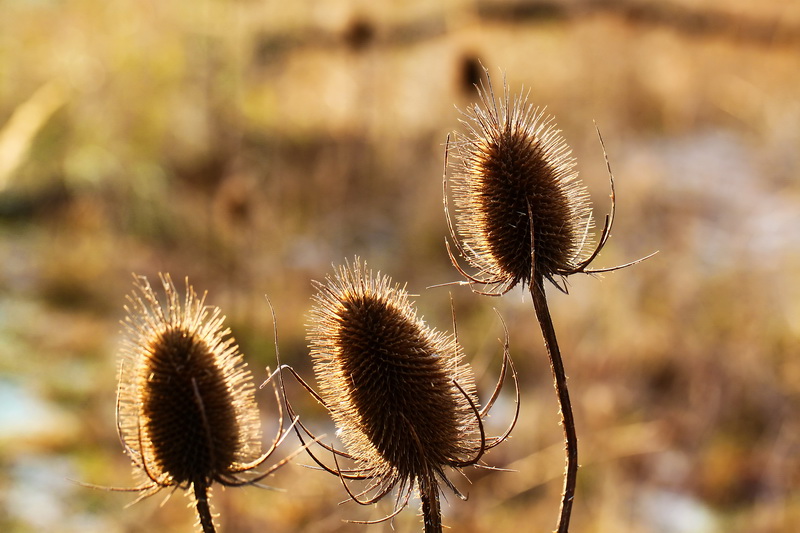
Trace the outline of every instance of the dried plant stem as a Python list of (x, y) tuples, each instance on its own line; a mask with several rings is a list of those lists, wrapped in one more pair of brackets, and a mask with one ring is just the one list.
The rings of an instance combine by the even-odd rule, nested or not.
[(202, 477), (195, 480), (193, 483), (196, 510), (198, 514), (203, 533), (215, 533), (215, 528), (208, 498), (208, 485), (206, 480)]
[(420, 496), (424, 527), (424, 533), (442, 533), (442, 525), (440, 504), (439, 500), (438, 487), (434, 480), (421, 479), (420, 492)]
[(564, 485), (557, 533), (568, 533), (576, 484), (578, 467), (578, 460), (577, 437), (572, 409), (567, 384), (567, 378), (560, 352), (555, 331), (548, 307), (544, 286), (544, 277), (540, 274), (534, 274), (530, 289), (536, 314), (538, 319), (550, 361), (552, 371), (561, 414), (566, 446), (566, 467)]

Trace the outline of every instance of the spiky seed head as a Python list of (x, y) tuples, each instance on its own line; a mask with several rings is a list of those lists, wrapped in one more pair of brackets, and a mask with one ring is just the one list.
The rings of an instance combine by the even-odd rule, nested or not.
[[(329, 408), (347, 450), (361, 462), (361, 471), (370, 473), (384, 487), (399, 483), (406, 487), (422, 482), (435, 482), (430, 473), (441, 473), (442, 467), (475, 453), (475, 415), (465, 393), (476, 403), (474, 381), (468, 367), (461, 363), (463, 352), (454, 338), (431, 329), (418, 317), (405, 289), (393, 284), (389, 276), (375, 275), (356, 257), (354, 264), (341, 266), (323, 283), (315, 283), (318, 289), (310, 316), (309, 343), (321, 395)], [(455, 380), (465, 392), (461, 392), (454, 384)]]
[(456, 229), (461, 241), (459, 248), (470, 264), (479, 271), (479, 279), (504, 293), (519, 283), (530, 283), (533, 272), (548, 279), (572, 272), (584, 258), (589, 230), (592, 226), (591, 207), (588, 192), (579, 179), (571, 152), (550, 117), (528, 103), (527, 96), (515, 96), (512, 102), (505, 86), (502, 100), (497, 102), (490, 82), (479, 88), (480, 101), (467, 109), (463, 123), (467, 129), (466, 134), (457, 134), (452, 193), (455, 206)]
[(224, 318), (218, 308), (206, 306), (187, 281), (183, 303), (169, 275), (161, 275), (165, 298), (163, 306), (145, 277), (135, 277), (135, 291), (128, 297), (127, 316), (123, 322), (127, 334), (121, 353), (117, 415), (120, 437), (145, 485), (152, 485), (153, 492), (167, 486), (187, 487), (199, 483), (207, 486), (213, 481), (228, 478), (240, 470), (239, 466), (258, 457), (261, 440), (260, 422), (252, 377), (228, 329), (223, 327)]

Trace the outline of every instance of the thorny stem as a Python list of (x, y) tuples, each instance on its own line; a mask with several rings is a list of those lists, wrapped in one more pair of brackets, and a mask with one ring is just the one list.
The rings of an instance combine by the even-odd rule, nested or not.
[(535, 276), (530, 285), (530, 289), (534, 306), (549, 357), (561, 414), (566, 446), (566, 466), (564, 486), (557, 533), (568, 533), (576, 484), (578, 467), (578, 460), (577, 437), (572, 409), (567, 386), (567, 378), (560, 352), (555, 331), (550, 314), (545, 293), (543, 276), (540, 274)]
[(193, 485), (196, 507), (203, 533), (215, 533), (215, 526), (214, 526), (208, 498), (208, 486), (205, 479), (200, 478), (194, 481)]
[(442, 533), (441, 512), (437, 485), (433, 479), (420, 479), (420, 495), (424, 527), (424, 533)]

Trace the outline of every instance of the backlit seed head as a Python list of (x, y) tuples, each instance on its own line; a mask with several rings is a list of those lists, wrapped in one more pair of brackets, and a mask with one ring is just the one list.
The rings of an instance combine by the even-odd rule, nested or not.
[(260, 422), (252, 377), (228, 329), (223, 327), (224, 318), (217, 307), (207, 307), (187, 281), (185, 299), (181, 300), (169, 276), (164, 274), (161, 279), (165, 295), (163, 306), (145, 277), (135, 277), (135, 291), (128, 297), (127, 316), (124, 321), (127, 336), (121, 354), (117, 415), (120, 438), (138, 473), (143, 479), (140, 489), (144, 497), (170, 485), (185, 488), (199, 484), (206, 488), (214, 481), (236, 485), (236, 474), (247, 470), (247, 465), (259, 456), (261, 444)]
[(443, 478), (442, 467), (461, 466), (486, 445), (477, 435), (478, 427), (477, 412), (470, 402), (477, 404), (474, 382), (468, 366), (462, 363), (462, 351), (454, 337), (432, 330), (418, 317), (405, 289), (393, 284), (390, 277), (372, 274), (357, 258), (354, 264), (339, 267), (334, 276), (316, 284), (318, 290), (310, 316), (309, 342), (321, 396), (330, 410), (349, 455), (357, 460), (361, 477), (373, 479), (373, 487), (387, 491), (396, 484), (407, 490), (425, 485), (424, 490), (438, 491), (434, 475)]
[(473, 280), (493, 287), (493, 292), (504, 293), (519, 283), (529, 284), (535, 274), (550, 279), (575, 272), (586, 257), (587, 237), (592, 226), (591, 206), (587, 190), (579, 180), (571, 152), (550, 118), (528, 103), (527, 96), (515, 96), (512, 102), (505, 86), (503, 99), (497, 102), (490, 82), (479, 88), (480, 101), (467, 109), (463, 123), (467, 129), (466, 134), (456, 134), (452, 184), (455, 218), (454, 237), (460, 252), (479, 273)]

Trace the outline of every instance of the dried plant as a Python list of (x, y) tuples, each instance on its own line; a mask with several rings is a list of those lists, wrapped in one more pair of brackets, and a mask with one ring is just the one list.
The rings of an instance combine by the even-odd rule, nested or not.
[(208, 498), (209, 487), (215, 482), (225, 486), (255, 485), (285, 463), (287, 458), (260, 472), (254, 470), (264, 464), (284, 438), (282, 411), (279, 411), (279, 430), (268, 450), (261, 454), (261, 429), (252, 376), (228, 329), (224, 327), (220, 308), (205, 306), (205, 295), (199, 297), (186, 280), (186, 296), (182, 302), (169, 275), (161, 275), (166, 300), (163, 307), (146, 278), (135, 276), (135, 291), (128, 296), (127, 315), (123, 323), (127, 334), (121, 353), (117, 405), (117, 424), (120, 440), (141, 481), (137, 487), (125, 490), (141, 492), (136, 502), (165, 488), (192, 490), (200, 525), (205, 533), (215, 530)]
[(558, 532), (568, 531), (577, 473), (577, 440), (565, 373), (545, 294), (544, 279), (566, 292), (565, 276), (581, 272), (590, 274), (615, 270), (637, 262), (606, 269), (589, 269), (590, 265), (607, 243), (613, 222), (615, 205), (614, 182), (606, 159), (611, 185), (611, 212), (607, 217), (597, 245), (591, 250), (592, 215), (588, 192), (579, 179), (571, 152), (550, 118), (527, 102), (527, 96), (518, 96), (511, 101), (506, 85), (502, 101), (497, 101), (487, 72), (487, 84), (478, 86), (480, 102), (467, 109), (462, 123), (467, 127), (467, 134), (458, 134), (452, 144), (456, 153), (452, 179), (452, 194), (455, 207), (455, 225), (450, 217), (447, 186), (448, 153), (451, 143), (449, 138), (445, 158), (444, 207), (450, 233), (458, 252), (477, 273), (469, 274), (461, 267), (447, 240), (448, 253), (454, 266), (476, 293), (496, 296), (504, 294), (519, 284), (528, 286), (549, 355), (565, 433), (567, 461)]
[[(308, 338), (320, 392), (316, 392), (292, 371), (304, 387), (331, 413), (347, 452), (324, 445), (333, 455), (335, 466), (328, 466), (310, 451), (312, 458), (325, 470), (339, 476), (350, 497), (361, 505), (373, 504), (398, 487), (393, 513), (379, 520), (360, 523), (376, 523), (395, 517), (408, 503), (415, 489), (421, 500), (425, 532), (440, 532), (442, 528), (438, 486), (442, 483), (461, 498), (465, 498), (444, 473), (447, 467), (459, 470), (469, 466), (482, 466), (482, 455), (507, 439), (517, 419), (519, 390), (517, 386), (517, 411), (507, 431), (497, 437), (486, 437), (483, 423), (498, 396), (510, 367), (516, 387), (516, 374), (509, 356), (507, 338), (504, 345), (503, 366), (496, 388), (484, 407), (480, 409), (470, 367), (463, 362), (463, 354), (455, 334), (447, 335), (430, 328), (418, 317), (405, 289), (393, 284), (389, 276), (375, 275), (357, 257), (353, 265), (340, 266), (324, 283), (315, 283), (317, 291), (311, 313)], [(367, 487), (356, 495), (348, 485), (348, 480), (367, 480)], [(316, 438), (301, 422), (295, 427), (300, 438)], [(339, 457), (355, 461), (353, 469), (339, 466)], [(287, 400), (287, 408), (293, 415), (293, 409)]]

